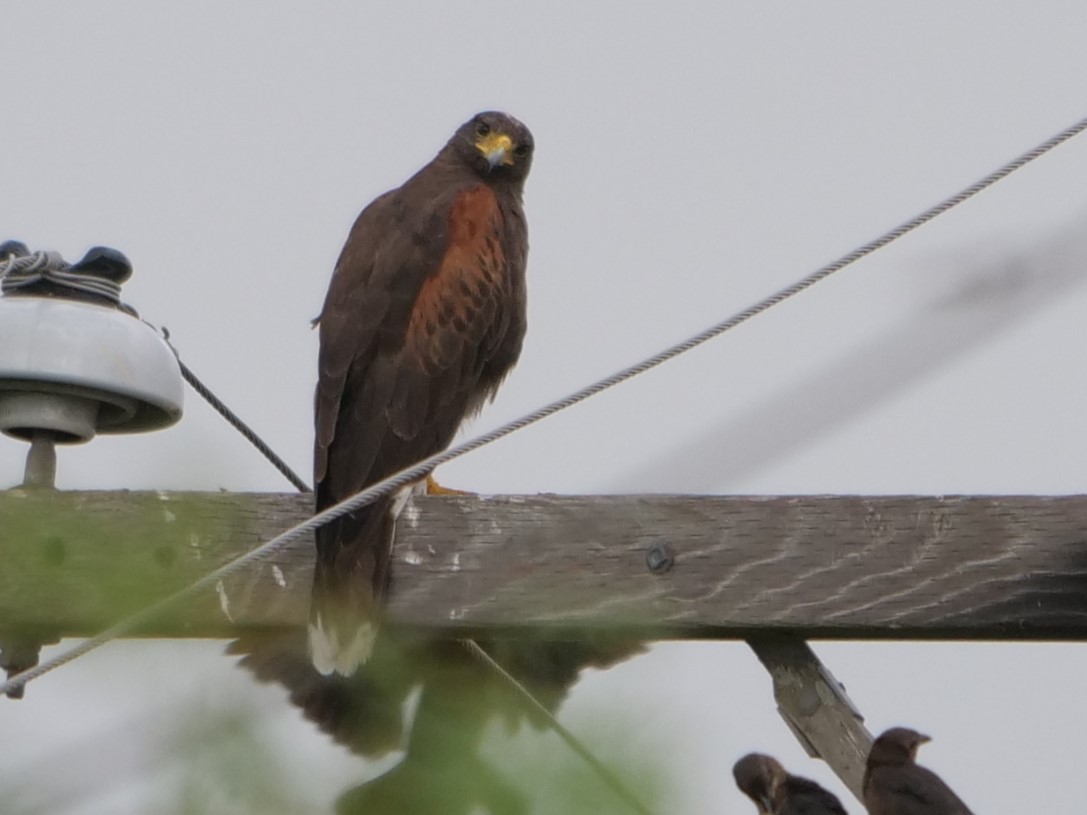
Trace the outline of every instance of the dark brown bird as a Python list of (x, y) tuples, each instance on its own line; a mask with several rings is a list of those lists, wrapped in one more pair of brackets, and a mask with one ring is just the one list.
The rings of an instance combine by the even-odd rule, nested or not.
[(760, 815), (847, 815), (837, 797), (812, 780), (789, 774), (777, 760), (768, 755), (752, 753), (740, 759), (733, 767), (733, 774), (738, 788), (756, 804)]
[[(359, 214), (338, 260), (320, 317), (319, 376), (315, 402), (315, 508), (321, 510), (447, 447), (461, 424), (491, 398), (518, 358), (525, 331), (525, 275), (528, 233), (521, 198), (534, 150), (532, 134), (521, 122), (501, 112), (484, 112), (462, 125), (435, 158), (401, 186), (377, 198)], [(317, 555), (309, 636), (311, 657), (319, 672), (350, 675), (371, 653), (386, 586), (396, 517), (416, 484), (324, 526), (316, 532)]]
[(926, 768), (915, 763), (918, 747), (932, 739), (909, 728), (895, 727), (886, 731), (875, 740), (868, 757), (863, 783), (863, 793), (866, 809), (870, 815), (972, 815), (971, 811), (940, 777)]

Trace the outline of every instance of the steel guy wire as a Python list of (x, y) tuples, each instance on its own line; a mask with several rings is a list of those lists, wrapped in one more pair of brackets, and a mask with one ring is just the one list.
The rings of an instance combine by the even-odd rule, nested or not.
[(922, 226), (974, 196), (1087, 129), (1086, 117), (1012, 160), (973, 184), (878, 237), (715, 325), (640, 362), (467, 442), (433, 455), (393, 475), (318, 513), (207, 575), (186, 588), (138, 612), (53, 658), (8, 679), (0, 687), (0, 694), (5, 694), (137, 628), (167, 607), (190, 596), (308, 533), (327, 522), (343, 516), (425, 476), (436, 467), (511, 434), (664, 363), (730, 330)]
[(201, 397), (244, 437), (301, 493), (311, 493), (309, 485), (247, 424), (211, 391), (181, 359), (178, 353), (169, 342), (169, 333), (164, 327), (161, 332), (177, 358), (183, 378)]
[(543, 717), (567, 746), (587, 763), (616, 795), (621, 798), (629, 807), (642, 815), (650, 815), (650, 810), (633, 794), (616, 774), (604, 764), (570, 731), (512, 675), (474, 640), (466, 639), (460, 641), (473, 657), (504, 680), (518, 693), (523, 703), (535, 714)]

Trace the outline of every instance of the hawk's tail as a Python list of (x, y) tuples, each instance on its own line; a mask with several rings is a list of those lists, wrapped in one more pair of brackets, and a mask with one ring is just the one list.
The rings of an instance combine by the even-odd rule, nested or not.
[(317, 561), (314, 575), (308, 635), (310, 657), (316, 670), (325, 675), (337, 674), (347, 677), (368, 661), (373, 650), (383, 603), (389, 579), (389, 568), (397, 511), (403, 504), (394, 498), (383, 500), (329, 523), (317, 530)]
[(367, 666), (349, 678), (337, 675), (321, 676), (315, 671), (307, 652), (306, 633), (300, 629), (249, 632), (228, 646), (227, 653), (244, 657), (240, 662), (258, 681), (279, 684), (288, 691), (291, 703), (299, 708), (307, 718), (336, 741), (361, 755), (376, 758), (402, 747), (404, 734), (404, 701), (414, 686), (406, 681), (397, 681), (405, 674), (400, 668), (402, 658), (397, 644), (388, 637), (381, 637)]

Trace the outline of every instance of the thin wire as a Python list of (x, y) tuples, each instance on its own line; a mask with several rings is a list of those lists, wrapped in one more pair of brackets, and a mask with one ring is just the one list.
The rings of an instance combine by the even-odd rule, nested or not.
[(619, 797), (634, 810), (645, 815), (652, 815), (651, 811), (635, 796), (615, 773), (592, 754), (576, 736), (570, 731), (515, 678), (510, 674), (474, 640), (464, 639), (459, 642), (469, 651), (471, 655), (504, 680), (517, 691), (521, 699), (531, 711), (543, 718), (552, 729), (556, 732), (569, 748), (581, 757)]
[(800, 293), (845, 267), (889, 244), (960, 204), (1087, 129), (1087, 117), (1007, 163), (957, 194), (944, 200), (911, 219), (785, 288), (696, 335), (649, 358), (472, 440), (429, 457), (385, 479), (326, 509), (207, 575), (186, 588), (148, 607), (52, 659), (11, 677), (0, 686), (0, 693), (5, 694), (44, 674), (136, 629), (165, 608), (192, 595), (332, 520), (339, 518), (425, 476), (436, 467), (485, 446), (666, 362), (726, 332), (783, 301)]
[(294, 486), (302, 493), (312, 492), (310, 486), (251, 428), (210, 390), (180, 358), (174, 348), (183, 377), (188, 384), (231, 425), (240, 433)]
[(43, 282), (69, 289), (106, 298), (118, 307), (122, 305), (120, 298), (121, 286), (114, 280), (70, 271), (74, 266), (64, 261), (60, 254), (55, 252), (39, 251), (26, 255), (10, 254), (5, 261), (0, 261), (0, 291), (6, 294)]

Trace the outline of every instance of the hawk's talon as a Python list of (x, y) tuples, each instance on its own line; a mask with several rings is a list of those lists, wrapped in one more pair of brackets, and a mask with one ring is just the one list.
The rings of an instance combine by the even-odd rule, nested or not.
[(432, 475), (428, 475), (426, 481), (426, 494), (431, 496), (472, 495), (476, 494), (469, 491), (448, 488), (441, 485), (436, 481)]

